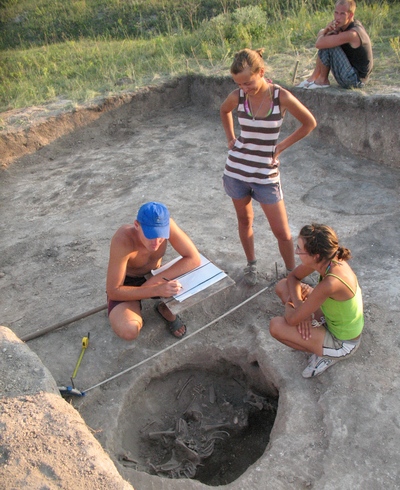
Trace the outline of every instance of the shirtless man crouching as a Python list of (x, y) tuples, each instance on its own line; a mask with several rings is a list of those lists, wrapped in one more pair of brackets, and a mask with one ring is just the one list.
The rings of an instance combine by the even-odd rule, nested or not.
[[(200, 262), (200, 255), (192, 241), (178, 226), (170, 216), (169, 212), (165, 205), (157, 202), (149, 202), (141, 206), (136, 219), (133, 224), (122, 225), (116, 232), (111, 241), (106, 287), (108, 302), (108, 314), (112, 329), (120, 337), (126, 340), (132, 340), (136, 339), (143, 325), (143, 321), (141, 313), (141, 300), (158, 297), (169, 297), (178, 293), (181, 287), (179, 282), (175, 278), (199, 266)], [(172, 313), (164, 303), (160, 302), (157, 308), (158, 313), (166, 320), (169, 330), (175, 337), (180, 338), (186, 334), (186, 327), (179, 316)], [(162, 276), (156, 275), (146, 279), (145, 275), (160, 267), (162, 259), (166, 252), (168, 241), (182, 258), (172, 265)]]

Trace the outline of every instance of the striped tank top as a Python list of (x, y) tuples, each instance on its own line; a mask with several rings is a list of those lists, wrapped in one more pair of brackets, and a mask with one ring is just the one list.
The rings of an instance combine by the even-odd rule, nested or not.
[(239, 101), (237, 109), (237, 114), (240, 127), (240, 136), (236, 140), (234, 148), (228, 152), (224, 174), (231, 177), (248, 183), (267, 184), (271, 184), (279, 182), (279, 172), (278, 165), (272, 164), (272, 160), (279, 135), (283, 119), (280, 108), (279, 101), (279, 95), (280, 87), (273, 85), (273, 101), (271, 113), (265, 118), (255, 119), (246, 111), (245, 104), (245, 95), (242, 89), (239, 90)]

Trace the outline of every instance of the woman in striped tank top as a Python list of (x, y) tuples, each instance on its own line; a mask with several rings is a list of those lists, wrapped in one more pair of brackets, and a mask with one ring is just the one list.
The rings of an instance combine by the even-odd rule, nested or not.
[[(223, 178), (225, 191), (232, 199), (237, 215), (239, 235), (247, 260), (247, 265), (244, 270), (246, 284), (253, 285), (257, 283), (257, 274), (253, 227), (254, 214), (251, 199), (258, 201), (269, 222), (272, 231), (278, 242), (279, 250), (288, 271), (292, 270), (295, 265), (293, 244), (280, 183), (279, 164), (279, 156), (286, 149), (310, 133), (316, 126), (315, 118), (305, 106), (288, 91), (265, 78), (265, 65), (262, 57), (263, 49), (256, 50), (244, 49), (236, 53), (230, 70), (234, 81), (238, 85), (237, 89), (230, 93), (221, 106), (220, 113), (228, 144), (229, 151)], [(294, 132), (278, 143), (281, 125), (286, 111), (290, 112), (301, 124)], [(240, 126), (240, 136), (236, 139), (232, 112), (236, 109)]]

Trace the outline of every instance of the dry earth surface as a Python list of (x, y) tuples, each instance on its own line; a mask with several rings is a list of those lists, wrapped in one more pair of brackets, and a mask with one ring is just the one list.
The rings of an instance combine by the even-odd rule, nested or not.
[[(305, 381), (301, 376), (307, 357), (276, 343), (268, 334), (268, 318), (283, 311), (272, 290), (284, 267), (260, 208), (255, 207), (256, 246), (259, 262), (259, 284), (253, 289), (242, 284), (243, 255), (237, 235), (234, 211), (220, 184), (227, 148), (217, 109), (232, 86), (228, 79), (187, 78), (95, 104), (71, 113), (40, 114), (33, 122), (2, 132), (3, 169), (0, 176), (2, 221), (0, 279), (2, 309), (1, 358), (0, 470), (4, 488), (43, 488), (144, 489), (206, 488), (218, 484), (230, 489), (371, 489), (399, 487), (400, 430), (398, 377), (399, 361), (399, 281), (398, 276), (400, 244), (398, 239), (400, 164), (397, 130), (400, 101), (395, 94), (384, 96), (330, 89), (314, 95), (297, 89), (296, 94), (314, 113), (319, 124), (313, 135), (286, 151), (282, 159), (283, 187), (293, 236), (305, 222), (318, 221), (332, 225), (355, 256), (352, 262), (363, 290), (367, 324), (360, 349), (355, 357), (334, 367), (319, 378)], [(105, 276), (110, 238), (120, 224), (132, 222), (139, 204), (152, 199), (166, 202), (179, 225), (190, 234), (200, 251), (235, 279), (236, 285), (183, 312), (190, 335), (180, 343), (171, 338), (149, 301), (144, 302), (145, 326), (138, 340), (131, 344), (118, 339), (110, 329), (104, 310), (24, 343), (18, 339), (105, 304)], [(210, 464), (197, 479), (170, 479), (151, 474), (159, 448), (147, 444), (155, 432), (173, 430), (193, 398), (192, 419), (206, 417), (206, 404), (214, 425), (229, 410), (235, 421), (249, 404), (239, 404), (250, 390), (279, 404), (268, 448), (251, 458), (247, 446), (241, 462), (223, 460), (223, 450), (217, 460), (224, 472)], [(90, 341), (75, 380), (76, 387), (87, 395), (65, 401), (56, 387), (68, 384), (81, 350), (81, 340), (90, 332)], [(178, 407), (178, 394), (189, 397), (183, 409)], [(286, 118), (285, 132), (294, 126), (292, 119)], [(234, 378), (238, 391), (232, 394), (229, 387)], [(218, 416), (212, 413), (216, 406), (225, 408)]]

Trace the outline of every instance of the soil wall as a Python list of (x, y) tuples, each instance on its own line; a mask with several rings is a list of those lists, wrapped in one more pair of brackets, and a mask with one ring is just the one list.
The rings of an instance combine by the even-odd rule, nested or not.
[[(7, 128), (0, 132), (0, 144), (1, 166), (6, 167), (21, 157), (39, 150), (60, 137), (77, 130), (94, 121), (110, 110), (125, 108), (143, 114), (148, 110), (157, 110), (157, 107), (169, 107), (173, 110), (188, 105), (212, 108), (217, 111), (225, 96), (236, 87), (230, 77), (206, 77), (190, 76), (173, 80), (159, 86), (145, 88), (133, 93), (124, 93), (67, 111), (62, 107), (50, 105), (46, 107), (33, 108), (2, 114)], [(400, 97), (393, 95), (378, 95), (366, 96), (362, 92), (332, 88), (328, 90), (310, 91), (294, 88), (293, 92), (311, 111), (317, 119), (318, 127), (312, 134), (311, 138), (341, 147), (356, 155), (394, 167), (400, 167), (400, 143), (397, 132), (400, 109)], [(289, 116), (292, 125), (295, 121)]]
[[(340, 146), (340, 150), (346, 149), (353, 154), (394, 167), (400, 167), (400, 141), (398, 137), (398, 125), (400, 110), (400, 97), (393, 95), (380, 95), (366, 96), (360, 91), (345, 90), (332, 87), (326, 90), (314, 91), (295, 88), (289, 90), (313, 113), (317, 121), (318, 125), (309, 137), (327, 144)], [(192, 104), (218, 108), (230, 90), (234, 90), (235, 85), (229, 77), (219, 78), (205, 78), (197, 77), (189, 80), (190, 100)], [(295, 120), (289, 116), (290, 123), (295, 125)], [(289, 127), (287, 120), (284, 127)]]

